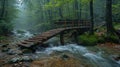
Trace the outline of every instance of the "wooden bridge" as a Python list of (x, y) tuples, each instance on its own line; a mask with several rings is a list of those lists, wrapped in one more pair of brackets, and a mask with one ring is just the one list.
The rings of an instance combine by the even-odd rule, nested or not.
[[(74, 30), (75, 31), (74, 34), (77, 38), (77, 35), (83, 33), (87, 31), (89, 31), (89, 30), (91, 26), (90, 22), (86, 21), (59, 21), (54, 24), (57, 26), (62, 28), (59, 28), (47, 31), (48, 32), (44, 32), (41, 34), (37, 35), (33, 37), (23, 41), (17, 44), (19, 45), (19, 46), (27, 48), (30, 48), (36, 45), (43, 45), (43, 43), (47, 41), (49, 39), (57, 35), (60, 35), (60, 42), (63, 46), (64, 44), (64, 35), (65, 33), (69, 33), (69, 32)], [(62, 26), (59, 26), (60, 25)]]

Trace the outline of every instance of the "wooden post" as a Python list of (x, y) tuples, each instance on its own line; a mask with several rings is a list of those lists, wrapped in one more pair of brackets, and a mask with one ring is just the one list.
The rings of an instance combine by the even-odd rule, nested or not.
[(72, 25), (74, 28), (74, 21), (72, 21)]
[(77, 30), (73, 32), (73, 35), (76, 43), (79, 44), (78, 39), (78, 31)]
[(60, 33), (60, 41), (61, 45), (64, 45), (64, 32)]
[(66, 25), (67, 21), (65, 19), (64, 24), (64, 28), (68, 27)]

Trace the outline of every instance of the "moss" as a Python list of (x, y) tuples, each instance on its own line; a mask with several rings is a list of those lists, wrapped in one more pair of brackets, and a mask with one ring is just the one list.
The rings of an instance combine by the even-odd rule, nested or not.
[(115, 29), (119, 29), (120, 27), (120, 23), (116, 22), (113, 23), (115, 24), (113, 24), (115, 28)]
[(97, 44), (98, 43), (112, 42), (113, 43), (119, 43), (120, 41), (118, 36), (113, 34), (110, 35), (104, 34), (100, 36), (94, 35), (90, 35), (87, 33), (88, 34), (84, 34), (80, 36), (79, 37), (79, 42), (82, 42), (80, 43), (86, 46), (93, 46)]
[(5, 40), (7, 38), (4, 36), (0, 36), (0, 40)]
[(94, 35), (84, 34), (80, 36), (79, 37), (79, 41), (83, 44), (87, 46), (92, 46), (97, 44), (99, 39), (98, 40), (98, 36)]
[(12, 23), (7, 23), (6, 21), (2, 20), (0, 20), (0, 35), (7, 35), (13, 33), (11, 32), (13, 29)]
[(119, 43), (119, 37), (115, 35), (111, 34), (112, 35), (104, 35), (103, 38), (108, 42)]

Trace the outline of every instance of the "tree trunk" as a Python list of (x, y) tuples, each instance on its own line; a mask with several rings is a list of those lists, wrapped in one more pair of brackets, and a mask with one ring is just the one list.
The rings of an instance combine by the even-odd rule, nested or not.
[(78, 2), (79, 1), (75, 0), (75, 12), (77, 19), (81, 18), (79, 17), (79, 13), (78, 10), (79, 10), (78, 6)]
[(112, 0), (107, 0), (106, 3), (106, 22), (107, 30), (107, 34), (109, 34), (114, 33), (114, 29), (112, 21)]
[(90, 34), (94, 34), (94, 21), (93, 8), (93, 0), (90, 0), (90, 17), (91, 25)]
[(79, 18), (81, 21), (82, 15), (81, 17), (82, 13), (82, 5), (81, 0), (80, 1), (80, 13)]
[(2, 6), (0, 19), (3, 19), (5, 12), (5, 0), (2, 0)]
[[(47, 10), (48, 16), (48, 21), (51, 21), (52, 19), (52, 11), (51, 10)], [(47, 0), (47, 3), (51, 2), (49, 1), (51, 0)]]
[(63, 19), (62, 11), (62, 7), (57, 8), (59, 9), (59, 13), (60, 19)]

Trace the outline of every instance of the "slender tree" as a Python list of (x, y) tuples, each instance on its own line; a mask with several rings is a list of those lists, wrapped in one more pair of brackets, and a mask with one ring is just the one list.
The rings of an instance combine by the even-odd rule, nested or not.
[(63, 9), (59, 7), (58, 10), (59, 8), (59, 13), (60, 19), (63, 19), (62, 10)]
[(91, 29), (90, 34), (94, 34), (94, 21), (93, 8), (93, 0), (90, 0), (90, 17), (91, 25)]
[(1, 16), (1, 20), (4, 16), (5, 12), (5, 7), (6, 1), (4, 0), (2, 0), (2, 5), (1, 14), (0, 18)]
[(81, 21), (82, 9), (82, 5), (81, 0), (80, 1), (80, 13), (79, 18)]
[(78, 9), (79, 11), (78, 2), (79, 1), (75, 0), (74, 6), (75, 10), (75, 13), (77, 17), (77, 19), (80, 19)]
[(106, 0), (106, 20), (107, 32), (109, 34), (114, 33), (114, 29), (112, 21), (112, 0)]

